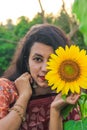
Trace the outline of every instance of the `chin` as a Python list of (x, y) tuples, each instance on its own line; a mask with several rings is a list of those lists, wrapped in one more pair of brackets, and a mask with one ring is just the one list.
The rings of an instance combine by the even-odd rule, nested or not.
[(48, 88), (48, 85), (46, 84), (38, 84), (39, 87), (44, 88)]

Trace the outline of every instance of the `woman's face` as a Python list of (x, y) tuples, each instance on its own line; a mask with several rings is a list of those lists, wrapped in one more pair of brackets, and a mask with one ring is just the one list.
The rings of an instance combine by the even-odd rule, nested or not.
[(45, 79), (45, 76), (47, 72), (46, 65), (47, 67), (47, 62), (49, 58), (50, 54), (54, 52), (52, 47), (44, 44), (42, 43), (35, 42), (31, 49), (29, 59), (29, 67), (31, 75), (38, 86), (41, 87), (45, 88), (49, 86), (48, 85)]

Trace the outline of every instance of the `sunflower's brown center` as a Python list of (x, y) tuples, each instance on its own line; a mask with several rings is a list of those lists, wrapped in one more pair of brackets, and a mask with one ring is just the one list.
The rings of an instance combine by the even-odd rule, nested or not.
[(71, 60), (66, 60), (64, 61), (60, 64), (59, 69), (60, 78), (65, 81), (67, 82), (71, 82), (78, 79), (80, 75), (80, 69), (79, 65), (75, 62)]

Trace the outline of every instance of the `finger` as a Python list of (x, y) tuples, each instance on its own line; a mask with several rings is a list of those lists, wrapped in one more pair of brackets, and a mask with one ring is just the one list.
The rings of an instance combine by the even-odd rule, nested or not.
[(77, 100), (80, 96), (79, 94), (76, 94), (71, 97), (73, 100)]
[(26, 76), (30, 74), (27, 72), (24, 73), (20, 76)]
[(24, 73), (19, 77), (23, 78), (21, 77), (25, 78), (29, 78), (28, 79), (31, 77), (29, 73), (27, 72)]
[(66, 102), (71, 104), (75, 104), (79, 98), (81, 96), (78, 94), (71, 94), (68, 98), (67, 96)]

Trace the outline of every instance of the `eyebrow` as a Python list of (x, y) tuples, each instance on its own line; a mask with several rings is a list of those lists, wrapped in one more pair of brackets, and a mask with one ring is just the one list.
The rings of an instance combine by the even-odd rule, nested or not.
[(35, 53), (34, 56), (36, 56), (43, 57), (43, 56), (37, 53)]
[[(35, 53), (34, 56), (38, 56), (42, 58), (43, 58), (43, 56), (37, 53)], [(50, 59), (50, 56), (49, 57)]]

